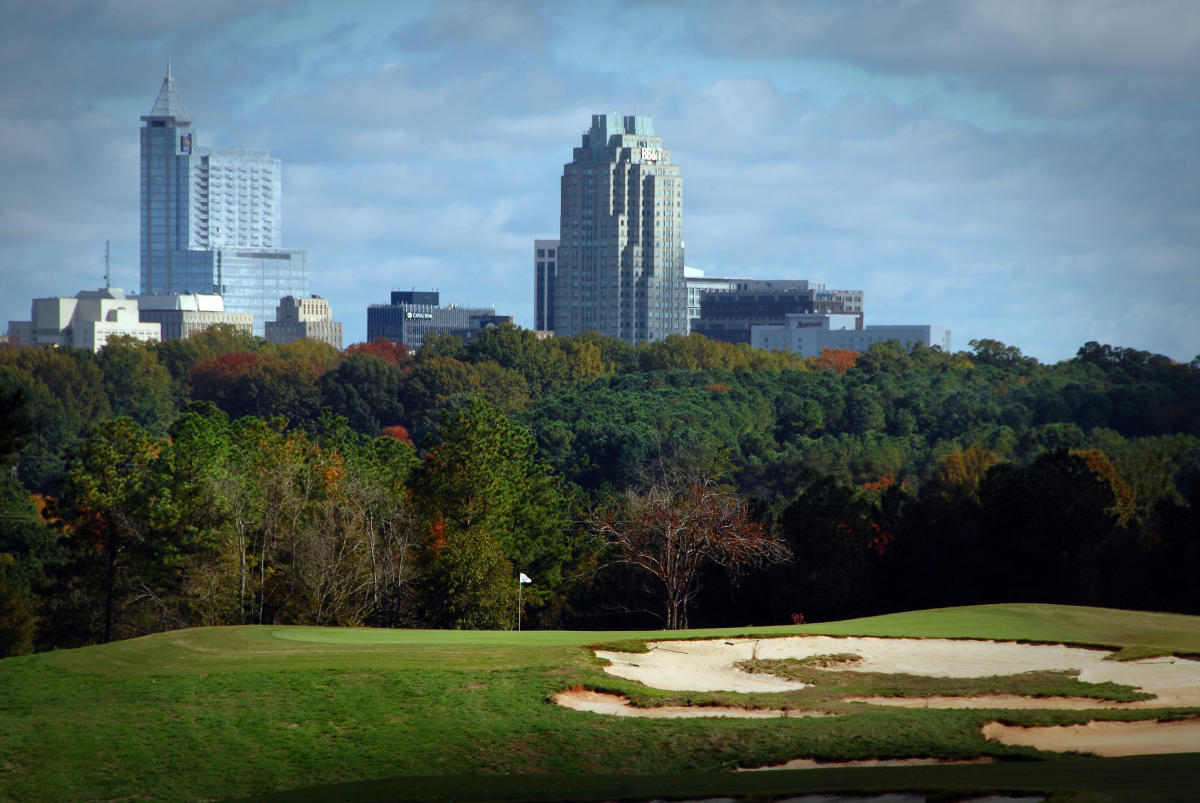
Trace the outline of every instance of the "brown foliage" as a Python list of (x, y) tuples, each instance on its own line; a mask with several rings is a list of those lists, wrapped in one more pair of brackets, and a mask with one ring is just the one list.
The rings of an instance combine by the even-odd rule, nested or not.
[(667, 629), (687, 628), (687, 606), (699, 590), (699, 571), (704, 564), (711, 563), (735, 571), (739, 568), (787, 560), (790, 554), (785, 544), (749, 517), (746, 507), (734, 493), (708, 477), (668, 476), (652, 482), (642, 491), (627, 491), (622, 504), (594, 516), (591, 522), (592, 528), (615, 546), (621, 562), (640, 567), (658, 579), (663, 586)]

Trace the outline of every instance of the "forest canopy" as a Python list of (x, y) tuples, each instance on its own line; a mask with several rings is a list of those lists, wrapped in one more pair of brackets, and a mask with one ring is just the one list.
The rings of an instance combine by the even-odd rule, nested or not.
[(1025, 600), (1111, 605), (1200, 613), (1200, 598), (1185, 579), (1200, 573), (1200, 358), (1188, 364), (1128, 348), (1086, 343), (1073, 359), (1046, 365), (997, 340), (978, 340), (960, 353), (890, 343), (808, 359), (688, 336), (637, 347), (595, 334), (548, 339), (506, 324), (468, 342), (434, 336), (414, 354), (398, 343), (359, 344), (342, 351), (309, 340), (282, 346), (219, 327), (188, 340), (149, 344), (118, 338), (100, 352), (0, 347), (0, 649), (8, 653), (83, 644), (189, 625), (254, 622), (459, 627), (515, 627), (518, 572), (533, 578), (520, 596), (525, 627), (663, 626), (668, 581), (631, 565), (616, 534), (639, 531), (598, 525), (608, 510), (635, 516), (648, 472), (724, 489), (748, 529), (779, 545), (735, 572), (720, 559), (699, 567), (672, 622), (705, 625), (785, 622), (794, 613), (814, 620), (938, 605)]

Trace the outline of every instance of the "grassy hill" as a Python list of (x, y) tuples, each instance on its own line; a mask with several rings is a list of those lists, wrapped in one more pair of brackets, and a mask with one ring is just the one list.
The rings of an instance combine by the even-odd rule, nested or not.
[[(983, 711), (880, 710), (851, 707), (838, 719), (728, 720), (620, 719), (565, 710), (548, 702), (551, 694), (577, 684), (631, 694), (643, 704), (680, 699), (604, 675), (587, 645), (665, 636), (661, 633), (424, 631), (250, 626), (177, 631), (111, 644), (0, 661), (0, 800), (131, 799), (180, 800), (264, 797), (328, 799), (607, 799), (723, 793), (764, 795), (852, 789), (1063, 790), (1118, 799), (1180, 799), (1200, 788), (1200, 756), (1053, 760), (1027, 749), (985, 742), (978, 726), (995, 716)], [(690, 631), (670, 636), (792, 635), (796, 633), (1005, 639), (1101, 646), (1138, 655), (1150, 653), (1200, 654), (1200, 617), (1040, 605), (994, 605), (918, 612), (802, 627)], [(731, 774), (728, 770), (810, 756), (833, 760), (919, 756), (970, 758), (984, 755), (1017, 760), (984, 765)], [(1076, 712), (1016, 712), (1006, 721), (1036, 723), (1082, 721)], [(692, 694), (685, 697), (700, 704), (716, 697)]]

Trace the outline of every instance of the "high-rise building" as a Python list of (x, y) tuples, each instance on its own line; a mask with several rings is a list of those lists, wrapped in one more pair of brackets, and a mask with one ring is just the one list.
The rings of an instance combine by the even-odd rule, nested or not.
[(590, 129), (583, 134), (581, 147), (574, 148), (572, 162), (565, 164), (561, 181), (560, 235), (548, 318), (557, 334), (568, 336), (592, 330), (635, 344), (659, 340), (671, 334), (687, 334), (686, 293), (683, 270), (682, 175), (653, 129), (650, 116), (593, 115)]
[(212, 293), (223, 295), (226, 312), (254, 314), (255, 330), (260, 334), (281, 296), (308, 296), (307, 252), (281, 248), (281, 165), (265, 150), (201, 147), (190, 117), (180, 97), (169, 67), (151, 113), (141, 118), (140, 247), (141, 294)]
[(535, 239), (534, 244), (535, 294), (534, 300), (535, 330), (551, 333), (555, 329), (553, 298), (557, 268), (557, 252), (560, 240), (542, 239)]

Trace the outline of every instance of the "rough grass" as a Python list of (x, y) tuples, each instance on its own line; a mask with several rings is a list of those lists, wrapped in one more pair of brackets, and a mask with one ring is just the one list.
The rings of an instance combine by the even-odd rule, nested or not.
[(963, 697), (1004, 694), (1012, 694), (1036, 697), (1083, 697), (1106, 701), (1125, 702), (1152, 699), (1153, 695), (1111, 682), (1089, 683), (1078, 680), (1078, 670), (1036, 670), (1014, 674), (975, 678), (936, 677), (909, 674), (832, 670), (828, 667), (847, 664), (860, 657), (847, 654), (838, 656), (810, 656), (805, 659), (761, 659), (738, 662), (736, 666), (748, 672), (765, 673), (795, 681), (810, 684), (809, 688), (787, 693), (803, 701), (817, 704), (851, 696), (916, 697), (944, 696)]
[[(809, 632), (849, 635), (985, 637), (1200, 654), (1200, 620), (1189, 617), (1045, 606), (984, 606), (812, 626), (657, 633), (539, 632), (454, 632), (274, 627), (188, 629), (108, 645), (0, 660), (0, 800), (252, 798), (273, 793), (354, 799), (525, 799), (645, 797), (701, 789), (791, 789), (780, 777), (750, 782), (721, 771), (777, 763), (802, 755), (832, 760), (914, 757), (1044, 759), (1030, 749), (985, 742), (978, 727), (995, 712), (880, 709), (850, 704), (839, 718), (768, 720), (651, 720), (608, 717), (566, 710), (547, 702), (555, 692), (575, 685), (627, 693), (646, 704), (672, 696), (606, 675), (587, 644), (679, 636), (792, 635)], [(863, 776), (821, 775), (824, 779), (849, 778), (847, 788), (877, 788), (890, 777), (904, 789), (909, 768)], [(1021, 724), (1081, 721), (1077, 712), (1010, 712), (1003, 720)], [(689, 695), (697, 702), (749, 705), (779, 704), (777, 695)], [(987, 766), (912, 769), (979, 772), (960, 783), (991, 790)], [(1051, 774), (1029, 789), (1080, 788), (1066, 773)], [(1152, 717), (1155, 712), (1120, 712), (1104, 718)], [(1149, 798), (1169, 780), (1147, 778)], [(1186, 777), (1192, 765), (1179, 758), (1173, 766)], [(794, 789), (813, 788), (803, 773)], [(1193, 711), (1159, 711), (1164, 716), (1186, 716)], [(691, 779), (672, 787), (665, 779)], [(521, 774), (521, 783), (500, 779)]]

